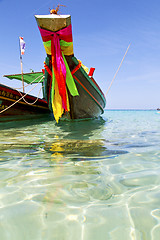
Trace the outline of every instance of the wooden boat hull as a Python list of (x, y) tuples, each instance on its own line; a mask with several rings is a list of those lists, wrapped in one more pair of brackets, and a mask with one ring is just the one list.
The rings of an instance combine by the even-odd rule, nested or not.
[[(64, 118), (71, 119), (79, 119), (94, 118), (98, 117), (102, 114), (104, 113), (104, 109), (106, 104), (106, 100), (104, 95), (100, 88), (97, 84), (93, 77), (89, 77), (87, 73), (85, 71), (82, 66), (72, 75), (76, 85), (79, 95), (79, 96), (72, 97), (68, 90), (68, 92), (70, 108), (70, 112), (65, 112), (63, 116)], [(46, 79), (46, 84), (44, 84), (44, 90), (48, 103), (48, 105), (51, 100), (49, 95), (48, 94), (52, 79), (49, 75)], [(68, 55), (66, 58), (71, 71), (72, 72), (77, 67), (78, 63), (77, 59), (72, 56), (68, 57)], [(52, 109), (50, 106), (50, 110), (52, 111)]]
[[(37, 99), (36, 97), (31, 95), (27, 95), (24, 97), (25, 101), (22, 99), (19, 101), (18, 101), (21, 97), (25, 95), (25, 94), (15, 90), (7, 86), (0, 84), (0, 119), (5, 118), (3, 117), (22, 116), (33, 115), (38, 114), (49, 113), (48, 105), (46, 101), (42, 99), (38, 98), (38, 99), (34, 105), (29, 105), (32, 103)], [(6, 109), (7, 108), (9, 108), (5, 111), (2, 111)], [(13, 105), (11, 108), (10, 106), (13, 104)]]
[[(79, 96), (72, 96), (67, 88), (69, 98), (70, 112), (65, 112), (64, 114), (66, 118), (73, 119), (77, 119), (94, 118), (99, 116), (103, 114), (106, 103), (105, 97), (103, 93), (93, 78), (94, 77), (89, 77), (85, 70), (81, 66), (77, 68), (79, 64), (78, 60), (75, 58), (73, 52), (70, 54), (63, 54), (68, 64), (70, 71), (71, 72), (79, 94)], [(36, 20), (38, 25), (40, 29), (46, 30), (50, 32), (56, 32), (67, 27), (71, 24), (71, 15), (52, 15), (36, 15)], [(45, 70), (45, 79), (46, 83), (44, 85), (45, 89), (44, 91), (50, 108), (52, 112), (51, 98), (50, 93), (50, 86), (52, 85), (51, 80), (52, 82), (51, 76)], [(52, 60), (51, 54), (47, 53), (48, 59), (48, 67), (52, 73), (52, 68), (51, 64)], [(48, 36), (41, 39), (48, 42)]]

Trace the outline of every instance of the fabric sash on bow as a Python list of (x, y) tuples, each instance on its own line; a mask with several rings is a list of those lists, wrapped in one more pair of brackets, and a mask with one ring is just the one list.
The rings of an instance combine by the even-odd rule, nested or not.
[[(45, 49), (47, 54), (51, 55), (52, 63), (52, 75), (55, 74), (52, 77), (52, 89), (54, 89), (55, 82), (54, 82), (56, 79), (58, 87), (59, 93), (59, 94), (62, 100), (62, 108), (66, 111), (68, 111), (67, 97), (66, 84), (66, 75), (68, 70), (69, 70), (67, 62), (65, 61), (64, 54), (67, 55), (72, 55), (73, 53), (73, 49), (72, 30), (71, 25), (69, 25), (69, 26), (63, 29), (56, 32), (49, 31), (41, 28), (39, 27)], [(72, 96), (78, 95), (78, 93), (74, 80), (70, 79), (68, 82), (67, 86), (68, 86)], [(72, 78), (71, 74), (70, 73), (70, 78)]]

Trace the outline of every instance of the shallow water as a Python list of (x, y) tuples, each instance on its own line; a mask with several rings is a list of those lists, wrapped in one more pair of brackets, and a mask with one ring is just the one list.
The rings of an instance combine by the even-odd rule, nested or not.
[(31, 240), (42, 240), (96, 240), (113, 239), (124, 240), (135, 239), (156, 240), (160, 238), (160, 115), (155, 111), (106, 111), (102, 119), (70, 122), (62, 121), (58, 125), (53, 121), (42, 120), (37, 121), (33, 119), (22, 123), (1, 124), (0, 139), (0, 240)]

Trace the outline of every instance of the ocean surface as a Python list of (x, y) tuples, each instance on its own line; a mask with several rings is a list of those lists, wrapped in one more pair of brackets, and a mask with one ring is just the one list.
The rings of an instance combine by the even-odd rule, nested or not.
[(102, 117), (95, 120), (75, 121), (71, 122), (61, 121), (58, 125), (50, 119), (43, 118), (38, 120), (34, 119), (0, 124), (0, 240), (116, 240), (160, 240), (160, 114), (156, 111), (136, 111), (106, 110)]

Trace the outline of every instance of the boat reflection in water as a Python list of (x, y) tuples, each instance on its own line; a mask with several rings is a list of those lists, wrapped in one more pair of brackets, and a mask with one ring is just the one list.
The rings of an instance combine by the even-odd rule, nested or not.
[(105, 124), (107, 124), (107, 120), (106, 120), (101, 117), (98, 117), (100, 118), (81, 120), (72, 120), (72, 122), (70, 121), (64, 120), (59, 122), (57, 126), (63, 134), (63, 138), (72, 139), (88, 139), (93, 136), (95, 135), (95, 131), (101, 135), (101, 134), (105, 128)]
[(99, 160), (111, 158), (113, 158), (121, 154), (125, 154), (129, 152), (122, 150), (111, 150), (107, 148), (107, 144), (104, 139), (88, 140), (80, 140), (62, 139), (60, 140), (54, 141), (51, 146), (45, 146), (45, 150), (52, 152), (52, 157), (51, 155), (52, 160), (57, 160), (66, 161), (67, 159), (73, 161), (82, 161)]
[[(57, 140), (55, 134), (52, 137), (52, 133), (48, 136), (49, 138), (54, 137), (52, 143), (45, 143), (45, 150), (52, 153), (52, 160), (57, 160), (57, 158), (63, 159), (65, 161), (68, 159), (72, 161), (87, 160), (92, 160), (109, 158), (114, 157), (118, 155), (127, 153), (127, 151), (122, 150), (117, 146), (113, 143), (103, 138), (103, 133), (106, 129), (107, 121), (101, 117), (100, 118), (81, 121), (72, 121), (72, 123), (69, 121), (60, 121), (57, 125), (57, 127), (61, 133), (57, 135)], [(95, 139), (95, 135), (96, 137), (98, 139)]]

